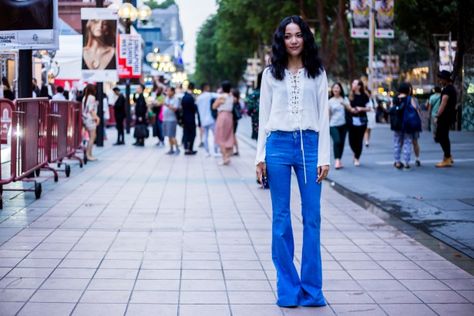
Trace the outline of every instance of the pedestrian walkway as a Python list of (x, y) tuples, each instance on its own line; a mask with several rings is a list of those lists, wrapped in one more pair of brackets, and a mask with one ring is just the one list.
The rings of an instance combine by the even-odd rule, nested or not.
[[(218, 166), (215, 158), (206, 158), (202, 151), (194, 157), (164, 155), (165, 151), (149, 144), (144, 148), (125, 146), (107, 148), (98, 154), (99, 161), (88, 164), (85, 169), (74, 168), (72, 177), (51, 185), (42, 197), (9, 216), (2, 217), (0, 235), (9, 236), (0, 245), (0, 315), (157, 315), (161, 316), (210, 315), (259, 316), (308, 315), (474, 315), (474, 277), (384, 222), (376, 216), (342, 196), (326, 183), (324, 187), (322, 210), (322, 247), (325, 295), (330, 305), (323, 308), (280, 309), (275, 304), (275, 272), (271, 259), (271, 207), (269, 192), (256, 187), (254, 171), (254, 149), (241, 142), (240, 157), (234, 159), (229, 167)], [(293, 185), (292, 215), (296, 241), (296, 264), (300, 261), (302, 228), (296, 182)]]

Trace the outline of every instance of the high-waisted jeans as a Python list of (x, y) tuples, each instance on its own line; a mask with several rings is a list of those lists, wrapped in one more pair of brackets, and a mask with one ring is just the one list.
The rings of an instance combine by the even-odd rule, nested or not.
[[(302, 132), (302, 136), (305, 155), (305, 165), (303, 159), (301, 147), (301, 137), (299, 131), (292, 132), (274, 131), (267, 137), (266, 148), (266, 159), (267, 173), (271, 195), (273, 212), (272, 233), (272, 257), (277, 273), (277, 287), (278, 299), (277, 304), (281, 306), (322, 306), (326, 304), (322, 291), (322, 270), (320, 246), (320, 208), (321, 186), (317, 181), (318, 132), (306, 130)], [(291, 168), (295, 170), (301, 196), (303, 224), (303, 243), (300, 278), (294, 264), (294, 242), (291, 221), (290, 200)], [(305, 184), (304, 168), (306, 164), (306, 182)]]

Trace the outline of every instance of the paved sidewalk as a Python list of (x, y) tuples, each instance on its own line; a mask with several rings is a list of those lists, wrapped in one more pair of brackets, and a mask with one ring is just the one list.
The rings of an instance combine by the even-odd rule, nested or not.
[[(243, 315), (247, 316), (310, 315), (474, 315), (474, 277), (470, 275), (336, 192), (328, 185), (324, 185), (322, 237), (325, 294), (330, 305), (323, 308), (281, 309), (275, 306), (275, 275), (270, 252), (271, 205), (268, 192), (256, 188), (253, 168), (254, 150), (241, 143), (241, 157), (234, 159), (230, 167), (219, 167), (214, 158), (205, 158), (202, 153), (194, 157), (172, 157), (164, 154), (165, 150), (156, 148), (150, 141), (146, 148), (123, 147), (106, 149), (99, 156), (99, 161), (88, 164), (82, 171), (75, 167), (71, 178), (51, 186), (41, 199), (2, 219), (0, 233), (12, 237), (0, 244), (0, 315), (173, 315)], [(300, 258), (302, 229), (297, 188), (294, 184), (292, 205), (298, 263)], [(34, 220), (27, 220), (35, 214), (41, 214)]]

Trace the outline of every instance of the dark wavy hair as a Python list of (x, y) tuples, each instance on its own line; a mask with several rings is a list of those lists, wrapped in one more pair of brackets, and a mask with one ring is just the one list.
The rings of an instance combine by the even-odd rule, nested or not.
[(329, 99), (330, 98), (334, 97), (334, 95), (332, 91), (335, 85), (339, 86), (340, 90), (340, 95), (343, 99), (345, 96), (344, 90), (341, 83), (339, 82), (337, 82), (335, 83), (331, 86), (330, 95)]
[(285, 70), (288, 65), (288, 56), (285, 44), (285, 33), (287, 25), (294, 23), (300, 27), (303, 37), (303, 43), (302, 61), (308, 77), (313, 78), (317, 77), (324, 69), (321, 60), (318, 55), (318, 49), (315, 41), (314, 36), (306, 22), (300, 16), (292, 15), (294, 16), (285, 17), (280, 23), (273, 36), (271, 64), (270, 67), (272, 75), (278, 80), (283, 80), (285, 76)]

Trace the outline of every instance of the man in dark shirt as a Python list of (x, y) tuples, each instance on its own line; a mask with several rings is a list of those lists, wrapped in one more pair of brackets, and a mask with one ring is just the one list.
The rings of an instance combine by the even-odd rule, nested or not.
[(439, 82), (443, 88), (441, 95), (441, 103), (435, 118), (437, 126), (435, 137), (435, 141), (441, 144), (444, 155), (443, 160), (435, 165), (439, 168), (451, 167), (454, 162), (451, 153), (451, 148), (449, 136), (449, 130), (451, 125), (455, 120), (455, 112), (457, 100), (457, 93), (452, 83), (451, 74), (449, 71), (443, 70), (438, 75)]
[(124, 139), (124, 121), (126, 114), (125, 102), (125, 98), (118, 87), (114, 87), (113, 90), (114, 92), (118, 97), (114, 105), (114, 114), (116, 123), (117, 135), (117, 142), (113, 145), (123, 145), (125, 144)]
[(183, 143), (185, 150), (185, 155), (193, 155), (197, 153), (197, 151), (194, 151), (193, 148), (196, 135), (196, 123), (197, 107), (194, 98), (192, 94), (194, 89), (194, 84), (189, 82), (188, 89), (183, 96), (181, 102), (183, 114)]

